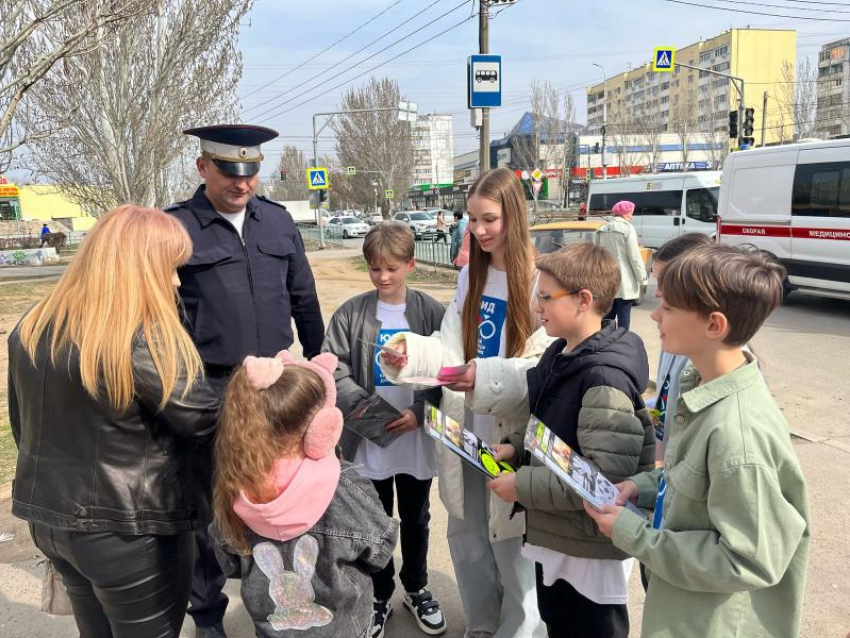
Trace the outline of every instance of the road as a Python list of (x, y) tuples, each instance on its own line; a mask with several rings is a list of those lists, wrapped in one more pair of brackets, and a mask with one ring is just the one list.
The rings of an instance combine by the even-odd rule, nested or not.
[[(793, 431), (803, 434), (807, 439), (793, 439), (808, 481), (813, 539), (804, 612), (802, 638), (844, 637), (850, 627), (847, 603), (850, 598), (850, 536), (843, 531), (850, 528), (850, 510), (843, 501), (844, 486), (850, 485), (850, 431), (846, 415), (850, 395), (847, 391), (850, 354), (850, 303), (795, 295), (773, 315), (751, 344), (762, 362), (764, 374)], [(15, 532), (15, 540), (0, 544), (0, 634), (6, 638), (56, 637), (69, 638), (78, 635), (70, 618), (51, 618), (38, 611), (40, 575), (24, 525), (9, 516), (8, 487), (0, 489), (0, 532)], [(450, 626), (446, 638), (460, 638), (463, 634), (463, 618), (446, 543), (446, 514), (434, 488), (432, 495), (432, 539), (429, 557), (432, 590), (442, 605)], [(350, 259), (359, 253), (359, 249), (309, 254), (326, 318), (348, 297), (369, 288), (367, 274), (351, 267)], [(648, 314), (657, 306), (651, 283), (645, 303), (633, 311), (632, 327), (645, 341), (654, 375), (659, 347), (655, 326)], [(225, 624), (231, 638), (247, 638), (254, 635), (238, 595), (239, 581), (229, 581), (227, 590), (233, 600)], [(398, 590), (394, 602), (396, 609), (387, 626), (387, 635), (404, 638), (422, 635), (402, 606)], [(635, 576), (631, 582), (630, 609), (633, 636), (639, 635), (644, 594)], [(440, 283), (417, 285), (444, 302), (450, 300), (454, 288)], [(191, 621), (187, 621), (182, 635), (193, 636)]]

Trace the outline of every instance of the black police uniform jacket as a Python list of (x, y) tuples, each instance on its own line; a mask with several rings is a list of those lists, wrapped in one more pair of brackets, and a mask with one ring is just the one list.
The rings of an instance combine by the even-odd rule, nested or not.
[(217, 213), (206, 196), (203, 184), (189, 200), (165, 208), (185, 225), (193, 242), (194, 252), (188, 263), (178, 270), (181, 285), (179, 291), (186, 312), (186, 325), (206, 365), (230, 367), (240, 364), (246, 355), (271, 356), (293, 344), (292, 318), (294, 318), (305, 356), (309, 358), (320, 352), (324, 334), (324, 327), (312, 272), (307, 260), (302, 239), (290, 215), (285, 208), (265, 198), (252, 197), (247, 205), (241, 238), (231, 223)]

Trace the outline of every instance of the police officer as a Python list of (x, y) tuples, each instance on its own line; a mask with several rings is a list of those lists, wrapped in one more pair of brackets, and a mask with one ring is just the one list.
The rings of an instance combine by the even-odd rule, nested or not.
[[(217, 125), (183, 131), (200, 139), (201, 154), (195, 163), (205, 182), (190, 199), (165, 208), (184, 223), (192, 239), (194, 251), (188, 263), (177, 271), (181, 282), (179, 292), (185, 308), (187, 328), (200, 352), (209, 384), (221, 394), (234, 367), (248, 355), (271, 356), (293, 344), (292, 318), (296, 325), (305, 358), (319, 354), (325, 333), (314, 281), (299, 232), (286, 208), (255, 194), (262, 157), (260, 145), (278, 136), (277, 131), (253, 125)], [(197, 531), (198, 548), (189, 613), (197, 625), (197, 638), (219, 638), (225, 636), (222, 623), (228, 601), (222, 590), (226, 580), (217, 561), (206, 529)]]

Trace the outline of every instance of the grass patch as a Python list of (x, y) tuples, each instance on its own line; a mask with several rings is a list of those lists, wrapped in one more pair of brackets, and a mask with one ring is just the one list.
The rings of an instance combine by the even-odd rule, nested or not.
[[(417, 263), (416, 269), (408, 275), (407, 280), (410, 283), (429, 283), (456, 284), (458, 271), (444, 267), (439, 267), (435, 270), (433, 266), (429, 264), (421, 264)], [(362, 256), (351, 257), (350, 264), (353, 269), (360, 272), (368, 272), (368, 266)]]

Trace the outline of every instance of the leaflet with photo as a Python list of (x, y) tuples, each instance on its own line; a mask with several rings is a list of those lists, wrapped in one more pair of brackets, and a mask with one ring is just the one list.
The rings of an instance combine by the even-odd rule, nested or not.
[[(603, 474), (593, 467), (581, 456), (559, 438), (532, 414), (529, 421), (524, 444), (527, 450), (550, 469), (563, 482), (596, 509), (607, 504), (614, 505), (619, 491)], [(626, 507), (643, 516), (641, 512), (631, 503), (627, 503)]]
[(432, 437), (456, 454), (465, 462), (489, 479), (495, 478), (503, 473), (512, 473), (516, 471), (514, 467), (507, 462), (495, 460), (495, 451), (486, 443), (480, 439), (471, 431), (464, 428), (455, 420), (441, 412), (438, 408), (426, 402), (424, 423), (426, 432)]
[(401, 417), (401, 413), (388, 402), (377, 394), (361, 399), (344, 419), (344, 427), (358, 435), (384, 448), (388, 446), (399, 437), (399, 433), (387, 431), (386, 426)]

